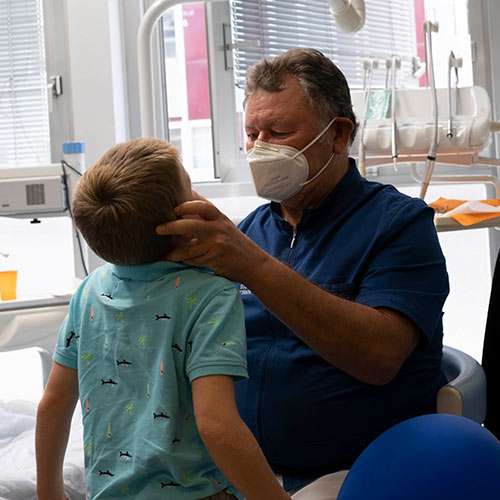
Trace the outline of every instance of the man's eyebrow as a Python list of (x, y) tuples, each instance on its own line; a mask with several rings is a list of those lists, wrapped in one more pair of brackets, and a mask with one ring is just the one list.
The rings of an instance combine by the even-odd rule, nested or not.
[[(277, 118), (265, 124), (268, 128), (272, 128), (278, 125), (282, 127), (285, 126), (289, 126), (285, 123), (283, 123), (283, 119), (281, 118)], [(245, 128), (251, 129), (255, 129), (257, 128), (253, 123), (249, 122), (245, 122)]]

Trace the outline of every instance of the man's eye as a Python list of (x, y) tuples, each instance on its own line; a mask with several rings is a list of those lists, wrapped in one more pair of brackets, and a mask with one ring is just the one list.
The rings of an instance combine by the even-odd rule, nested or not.
[(247, 136), (248, 139), (252, 139), (252, 140), (257, 138), (257, 134), (252, 133), (248, 133)]

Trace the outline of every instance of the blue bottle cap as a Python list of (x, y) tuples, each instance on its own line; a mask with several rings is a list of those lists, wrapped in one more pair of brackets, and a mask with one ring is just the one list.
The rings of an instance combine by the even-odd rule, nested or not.
[(85, 143), (83, 142), (67, 142), (62, 145), (63, 154), (85, 153)]

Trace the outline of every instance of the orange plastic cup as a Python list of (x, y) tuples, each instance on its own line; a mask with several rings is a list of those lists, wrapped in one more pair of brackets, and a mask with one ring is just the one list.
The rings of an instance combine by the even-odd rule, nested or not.
[(17, 297), (16, 293), (17, 287), (17, 279), (18, 271), (0, 271), (0, 297), (2, 301), (13, 300)]

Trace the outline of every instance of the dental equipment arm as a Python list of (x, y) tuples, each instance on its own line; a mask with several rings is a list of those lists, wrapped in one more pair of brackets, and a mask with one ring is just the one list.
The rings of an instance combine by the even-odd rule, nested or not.
[(398, 153), (397, 136), (396, 106), (396, 71), (401, 65), (401, 61), (398, 57), (393, 56), (390, 61), (392, 69), (392, 78), (391, 101), (391, 148), (392, 158), (394, 166), (394, 170), (398, 171), (397, 164)]
[(378, 68), (378, 59), (368, 59), (364, 61), (364, 79), (365, 93), (364, 110), (363, 119), (360, 132), (360, 142), (358, 158), (358, 168), (360, 173), (364, 178), (366, 175), (365, 147), (364, 140), (364, 132), (366, 124), (369, 107), (370, 95), (373, 74), (373, 70)]
[(451, 85), (451, 78), (452, 60), (454, 57), (453, 51), (450, 51), (448, 62), (448, 96), (447, 94), (448, 100), (448, 113), (449, 117), (448, 119), (447, 136), (449, 139), (453, 138), (452, 110)]
[(453, 119), (451, 89), (451, 77), (452, 69), (455, 68), (455, 85), (454, 89), (455, 99), (455, 115), (458, 115), (459, 111), (459, 104), (458, 81), (458, 68), (462, 66), (462, 58), (455, 57), (454, 52), (450, 51), (448, 62), (448, 113), (449, 117), (448, 119), (447, 136), (449, 139), (453, 138)]
[(455, 77), (455, 85), (454, 89), (455, 97), (455, 114), (458, 115), (459, 113), (459, 86), (458, 88), (459, 77), (458, 68), (462, 67), (463, 62), (463, 58), (458, 58), (454, 61)]
[(424, 199), (431, 179), (436, 159), (438, 144), (438, 135), (439, 131), (438, 118), (438, 112), (437, 93), (435, 84), (433, 60), (432, 49), (432, 32), (437, 32), (439, 27), (438, 23), (433, 23), (429, 21), (426, 21), (423, 27), (427, 53), (426, 53), (428, 73), (431, 87), (432, 107), (434, 118), (433, 139), (427, 155), (425, 175), (421, 188), (420, 194), (420, 198)]

